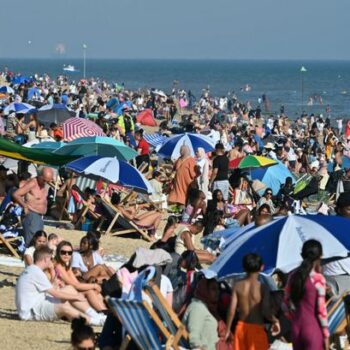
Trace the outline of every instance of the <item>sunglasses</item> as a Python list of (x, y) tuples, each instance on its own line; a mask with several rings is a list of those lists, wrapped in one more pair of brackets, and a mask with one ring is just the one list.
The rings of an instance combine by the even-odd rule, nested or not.
[(67, 255), (71, 256), (73, 253), (73, 251), (71, 250), (69, 251), (65, 250), (61, 250), (60, 253), (60, 255)]
[(267, 192), (267, 195), (272, 195), (272, 193), (271, 192)]

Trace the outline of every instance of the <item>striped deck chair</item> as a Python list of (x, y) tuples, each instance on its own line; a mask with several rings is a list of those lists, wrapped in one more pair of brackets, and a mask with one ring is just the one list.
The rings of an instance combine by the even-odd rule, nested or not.
[(346, 292), (338, 297), (333, 297), (327, 304), (327, 311), (328, 317), (329, 329), (331, 336), (336, 335), (342, 333), (346, 330), (347, 324), (346, 310), (345, 308), (344, 299), (350, 292)]
[(176, 350), (180, 350), (178, 343), (181, 336), (181, 333), (174, 337), (163, 324), (160, 318), (146, 301), (126, 300), (111, 298), (107, 299), (108, 304), (114, 313), (118, 318), (122, 324), (127, 334), (127, 335), (123, 340), (120, 350), (125, 350), (127, 347), (131, 339), (134, 341), (141, 350), (159, 350), (164, 349), (168, 350), (172, 349)]
[(157, 285), (151, 286), (147, 285), (143, 288), (149, 296), (152, 301), (153, 308), (157, 313), (170, 333), (175, 337), (180, 333), (180, 345), (184, 347), (188, 347), (189, 334), (177, 315), (168, 303), (164, 297), (161, 293)]

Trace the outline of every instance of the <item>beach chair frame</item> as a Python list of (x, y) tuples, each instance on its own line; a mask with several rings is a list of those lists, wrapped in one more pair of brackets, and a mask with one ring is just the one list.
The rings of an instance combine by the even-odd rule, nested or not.
[[(129, 220), (126, 219), (118, 210), (107, 201), (105, 199), (101, 198), (102, 202), (112, 211), (115, 213), (115, 214), (108, 227), (106, 231), (105, 230), (105, 234), (111, 234), (115, 236), (121, 235), (129, 233), (134, 233), (134, 232), (138, 233), (147, 241), (151, 241), (147, 230), (139, 227), (133, 222)], [(127, 222), (130, 227), (130, 228), (123, 229), (115, 231), (113, 231), (113, 228), (115, 224), (119, 218), (121, 218)]]
[[(125, 321), (125, 317), (123, 315), (119, 314), (116, 308), (120, 307), (120, 305), (129, 306), (134, 309), (138, 309), (144, 311), (145, 313), (153, 323), (155, 327), (152, 331), (155, 331), (165, 338), (165, 347), (162, 347), (160, 339), (159, 342), (159, 348), (164, 348), (167, 350), (173, 349), (176, 350), (180, 350), (178, 343), (181, 337), (181, 332), (179, 331), (175, 336), (171, 334), (168, 330), (164, 325), (158, 315), (146, 301), (125, 300), (112, 298), (106, 298), (107, 303), (114, 314), (119, 320), (125, 329), (127, 334), (124, 338), (121, 345), (120, 350), (126, 350), (132, 338), (133, 340), (131, 333), (133, 333), (130, 325)], [(134, 340), (141, 350), (150, 350), (150, 349), (142, 347), (137, 343), (141, 341), (139, 336), (138, 339), (134, 339)], [(145, 338), (151, 335), (142, 334)], [(129, 320), (133, 318), (128, 314)]]
[(21, 258), (20, 257), (16, 250), (12, 247), (11, 243), (12, 243), (18, 240), (18, 237), (10, 238), (5, 238), (0, 232), (0, 244), (4, 245), (10, 252), (11, 254), (17, 258)]
[[(145, 285), (145, 291), (151, 299), (154, 307), (168, 330), (179, 342), (183, 340), (186, 347), (189, 339), (189, 334), (185, 327), (180, 320), (178, 316), (161, 293), (157, 285), (151, 285), (153, 286)], [(177, 338), (180, 337), (180, 339)]]

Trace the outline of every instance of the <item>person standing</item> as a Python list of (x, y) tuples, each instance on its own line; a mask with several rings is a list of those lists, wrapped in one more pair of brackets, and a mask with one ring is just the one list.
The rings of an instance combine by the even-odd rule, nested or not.
[(26, 247), (27, 245), (28, 247), (35, 233), (44, 229), (43, 216), (47, 211), (48, 183), (52, 182), (53, 178), (53, 169), (46, 167), (38, 170), (38, 176), (29, 180), (13, 194), (13, 199), (23, 208), (24, 212), (22, 222)]
[(180, 150), (180, 158), (175, 162), (174, 167), (175, 174), (174, 183), (174, 187), (171, 191), (168, 197), (168, 202), (185, 206), (187, 201), (188, 191), (191, 184), (197, 176), (195, 159), (191, 156), (189, 146), (183, 145)]
[(285, 292), (286, 303), (290, 311), (290, 316), (292, 325), (291, 330), (291, 337), (294, 350), (329, 350), (329, 334), (325, 296), (326, 292), (326, 282), (324, 276), (319, 272), (321, 268), (322, 246), (320, 242), (310, 239), (303, 244), (301, 255), (304, 260), (299, 267), (290, 275)]
[(196, 154), (197, 158), (197, 165), (200, 169), (200, 174), (198, 178), (198, 182), (199, 190), (200, 190), (205, 194), (206, 200), (208, 196), (209, 178), (209, 161), (206, 156), (204, 148), (200, 147), (197, 150)]
[(128, 139), (129, 141), (131, 146), (135, 148), (136, 144), (134, 136), (134, 122), (132, 116), (128, 113), (129, 107), (125, 105), (122, 110), (122, 115), (119, 116), (117, 125), (118, 124), (122, 133), (125, 143)]
[(229, 158), (225, 155), (224, 144), (218, 143), (215, 148), (216, 156), (213, 161), (213, 169), (210, 181), (210, 185), (212, 185), (212, 189), (213, 191), (217, 189), (221, 190), (225, 201), (228, 201), (229, 189), (228, 173), (229, 171)]
[(147, 173), (149, 169), (150, 159), (149, 145), (145, 139), (143, 137), (143, 129), (142, 129), (135, 131), (135, 138), (137, 142), (136, 151), (137, 149), (138, 155), (136, 158), (136, 163), (138, 169), (144, 161), (147, 165), (147, 166), (143, 172)]

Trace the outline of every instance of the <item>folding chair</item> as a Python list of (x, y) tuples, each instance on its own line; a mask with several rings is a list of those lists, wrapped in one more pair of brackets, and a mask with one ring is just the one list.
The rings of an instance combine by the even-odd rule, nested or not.
[(147, 285), (143, 288), (149, 296), (152, 301), (153, 307), (163, 322), (168, 331), (175, 337), (180, 333), (180, 339), (179, 341), (181, 346), (188, 347), (189, 334), (177, 315), (168, 303), (167, 301), (161, 293), (157, 285), (151, 286)]
[(180, 349), (178, 344), (182, 333), (180, 332), (175, 336), (172, 335), (163, 324), (161, 320), (156, 313), (146, 301), (125, 300), (112, 298), (108, 298), (107, 303), (118, 318), (122, 324), (127, 334), (123, 340), (120, 350), (125, 350), (127, 347), (131, 339), (134, 341), (141, 350), (159, 350), (164, 349), (168, 350), (172, 349), (176, 350)]
[(19, 239), (17, 238), (19, 237), (11, 238), (5, 238), (1, 233), (0, 235), (0, 244), (4, 245), (16, 258), (20, 258), (17, 252), (12, 246), (11, 244)]
[(112, 219), (105, 233), (108, 234), (112, 231), (114, 226), (117, 224), (122, 228), (115, 231), (111, 233), (114, 235), (120, 235), (130, 233), (139, 233), (146, 241), (151, 241), (150, 237), (149, 237), (147, 229), (138, 227), (135, 223), (127, 219), (114, 207), (105, 200), (102, 197), (100, 203), (107, 215), (111, 217)]

